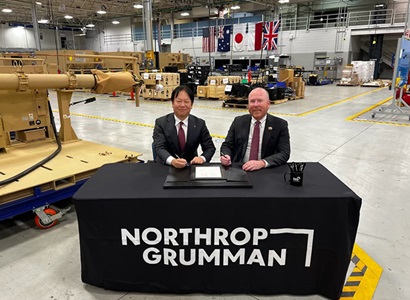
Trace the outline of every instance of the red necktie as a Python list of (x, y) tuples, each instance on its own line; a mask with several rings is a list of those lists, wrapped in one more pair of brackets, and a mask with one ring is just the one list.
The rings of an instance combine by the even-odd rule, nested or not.
[(179, 124), (178, 137), (178, 141), (180, 149), (183, 152), (185, 148), (186, 141), (185, 140), (185, 133), (183, 127), (183, 122), (180, 122)]
[(254, 127), (254, 128), (251, 145), (250, 152), (249, 160), (258, 160), (259, 145), (260, 135), (260, 122), (258, 121), (256, 121)]

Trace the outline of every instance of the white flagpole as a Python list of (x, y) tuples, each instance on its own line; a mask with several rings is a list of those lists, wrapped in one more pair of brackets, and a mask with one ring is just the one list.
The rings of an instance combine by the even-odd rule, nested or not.
[[(233, 53), (234, 41), (233, 43), (234, 37), (234, 24), (232, 24), (232, 27), (230, 39), (230, 46), (231, 48), (230, 47), (231, 52), (230, 63), (231, 65), (233, 61)], [(239, 23), (239, 18), (238, 21)]]

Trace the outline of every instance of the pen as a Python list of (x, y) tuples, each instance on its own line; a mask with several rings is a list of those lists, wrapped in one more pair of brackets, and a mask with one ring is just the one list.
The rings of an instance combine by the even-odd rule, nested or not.
[(220, 152), (221, 155), (226, 158), (226, 155), (222, 152)]
[[(175, 156), (177, 159), (181, 159), (176, 153)], [(189, 167), (189, 163), (187, 161), (186, 166)]]

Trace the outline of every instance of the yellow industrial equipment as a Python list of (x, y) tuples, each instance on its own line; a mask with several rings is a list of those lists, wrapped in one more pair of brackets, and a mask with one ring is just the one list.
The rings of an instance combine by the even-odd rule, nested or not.
[[(140, 153), (127, 151), (107, 146), (79, 140), (72, 127), (69, 108), (72, 94), (76, 89), (88, 89), (92, 92), (100, 94), (122, 91), (128, 92), (142, 84), (138, 69), (133, 73), (128, 71), (112, 73), (104, 73), (98, 70), (92, 70), (91, 74), (76, 74), (69, 72), (62, 74), (47, 74), (42, 60), (30, 58), (13, 59), (13, 63), (0, 63), (0, 221), (25, 211), (32, 210), (36, 213), (36, 224), (43, 228), (53, 226), (57, 220), (66, 211), (48, 208), (51, 203), (71, 196), (99, 167), (107, 163), (136, 161)], [(51, 108), (48, 98), (48, 89), (56, 89), (61, 127), (57, 134)], [(0, 58), (9, 62), (11, 58)]]

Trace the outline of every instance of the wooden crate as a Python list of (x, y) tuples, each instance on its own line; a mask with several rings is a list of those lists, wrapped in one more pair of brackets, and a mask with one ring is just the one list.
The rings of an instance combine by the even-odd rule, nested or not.
[(221, 84), (221, 76), (208, 76), (207, 81), (208, 86), (216, 86)]
[(225, 96), (225, 89), (226, 85), (220, 85), (216, 86), (210, 86), (208, 92), (208, 98), (217, 99), (223, 100), (223, 99)]
[(197, 89), (197, 97), (200, 98), (207, 98), (208, 96), (208, 86), (198, 86)]

